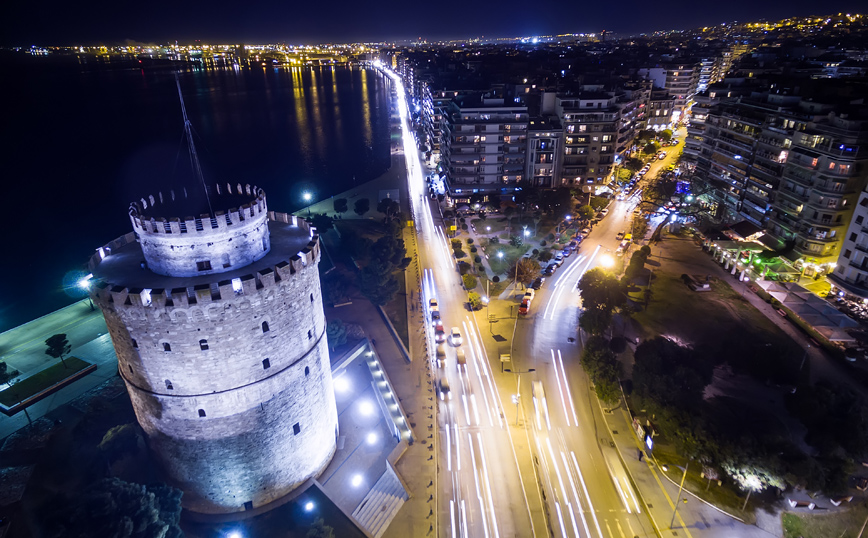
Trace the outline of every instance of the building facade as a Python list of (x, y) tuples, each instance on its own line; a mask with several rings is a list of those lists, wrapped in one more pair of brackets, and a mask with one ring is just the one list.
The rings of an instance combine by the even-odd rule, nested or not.
[(444, 113), (444, 118), (441, 144), (443, 169), (446, 175), (446, 188), (451, 198), (464, 199), (473, 194), (507, 194), (513, 192), (517, 183), (526, 179), (527, 157), (527, 136), (529, 121), (527, 107), (519, 104), (504, 103), (504, 99), (479, 94), (454, 96)]
[(146, 433), (147, 443), (169, 482), (183, 490), (183, 507), (200, 513), (229, 513), (252, 509), (279, 499), (324, 469), (336, 450), (337, 420), (318, 271), (320, 249), (318, 238), (302, 219), (268, 210), (264, 192), (256, 187), (221, 185), (209, 190), (206, 199), (172, 193), (150, 196), (132, 204), (129, 212), (134, 231), (100, 248), (88, 264), (94, 278), (90, 296), (102, 310), (118, 359), (118, 368), (128, 390), (138, 422)]
[(564, 185), (581, 185), (587, 192), (594, 192), (611, 181), (618, 141), (618, 131), (620, 127), (621, 110), (617, 103), (617, 96), (604, 93), (585, 93), (577, 95), (559, 95), (556, 100), (556, 110), (563, 126), (564, 138), (562, 161), (562, 179)]

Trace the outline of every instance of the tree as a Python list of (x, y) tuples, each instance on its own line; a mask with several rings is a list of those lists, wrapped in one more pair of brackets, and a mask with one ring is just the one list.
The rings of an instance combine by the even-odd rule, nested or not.
[(74, 495), (50, 504), (58, 508), (55, 513), (47, 515), (51, 535), (72, 538), (83, 538), (97, 536), (108, 538), (180, 538), (184, 535), (179, 525), (181, 510), (181, 490), (161, 484), (148, 486), (123, 481), (117, 478), (107, 478), (95, 483), (82, 492), (76, 491)]
[(325, 214), (313, 214), (310, 219), (312, 224), (316, 229), (318, 234), (322, 235), (332, 229), (333, 229), (333, 218)]
[(326, 331), (329, 347), (333, 351), (338, 347), (346, 343), (347, 341), (347, 328), (341, 319), (335, 319), (328, 322), (326, 329)]
[(592, 336), (586, 343), (581, 356), (581, 362), (584, 369), (595, 386), (595, 391), (598, 397), (605, 403), (615, 403), (620, 397), (620, 385), (621, 367), (615, 355), (610, 349), (606, 340), (599, 336)]
[(103, 437), (97, 448), (110, 463), (118, 460), (130, 453), (134, 454), (138, 452), (139, 444), (141, 437), (138, 429), (138, 425), (133, 423), (128, 423), (111, 428)]
[(65, 367), (64, 355), (70, 352), (71, 347), (65, 334), (56, 334), (44, 341), (47, 347), (45, 353), (50, 356), (57, 359), (59, 358)]
[(589, 220), (593, 219), (596, 215), (596, 211), (589, 205), (581, 205), (577, 211), (580, 219), (585, 220)]
[(508, 227), (511, 228), (511, 220), (515, 213), (515, 208), (511, 206), (508, 206), (503, 209), (503, 213), (504, 215), (507, 219)]
[(318, 518), (307, 532), (306, 538), (334, 538), (334, 532), (333, 528), (325, 524), (323, 518)]
[(595, 268), (588, 271), (583, 275), (578, 284), (582, 300), (583, 306), (586, 310), (603, 309), (611, 312), (626, 303), (626, 298), (623, 292), (619, 281), (612, 273), (601, 268)]
[(333, 205), (334, 211), (338, 214), (342, 214), (348, 211), (348, 200), (345, 198), (337, 198), (333, 200)]
[(539, 253), (538, 258), (540, 262), (545, 263), (549, 262), (552, 258), (553, 256), (552, 252), (548, 250), (544, 250)]
[(640, 130), (637, 136), (637, 141), (642, 141), (653, 140), (655, 136), (654, 130)]
[(477, 284), (477, 280), (474, 276), (469, 274), (462, 275), (462, 279), (465, 289), (470, 290), (476, 288)]
[(657, 337), (646, 341), (637, 347), (634, 356), (634, 363), (632, 376), (635, 393), (642, 398), (648, 399), (663, 407), (675, 408), (687, 410), (697, 408), (702, 401), (705, 388), (712, 379), (713, 367), (705, 358), (704, 354), (700, 354), (679, 345), (664, 337)]
[(496, 211), (500, 209), (502, 200), (500, 194), (488, 194), (488, 206), (492, 209)]
[(663, 141), (668, 142), (670, 141), (673, 135), (673, 132), (669, 129), (663, 129), (659, 134), (659, 136)]
[(400, 215), (400, 203), (390, 198), (384, 198), (377, 204), (377, 211), (384, 214), (384, 220), (390, 222)]
[(583, 311), (579, 320), (579, 327), (587, 333), (591, 335), (600, 336), (607, 330), (611, 322), (612, 318), (611, 310), (603, 308), (590, 308)]
[(483, 303), (480, 294), (471, 291), (468, 295), (469, 302), (471, 309), (475, 311), (480, 309), (483, 307)]
[(9, 382), (19, 374), (19, 371), (14, 369), (9, 370), (6, 362), (0, 360), (0, 384), (9, 384)]
[(380, 306), (384, 305), (393, 300), (399, 289), (399, 284), (393, 273), (394, 266), (387, 261), (374, 257), (370, 261), (361, 271), (359, 277), (359, 288), (362, 294), (367, 298), (375, 305)]
[(539, 276), (541, 268), (539, 262), (530, 258), (519, 258), (509, 270), (509, 276), (513, 277), (517, 283), (523, 284), (525, 286), (529, 285)]
[(643, 149), (643, 153), (647, 155), (652, 155), (657, 153), (659, 147), (656, 143), (652, 142), (646, 145)]
[(639, 171), (644, 165), (643, 161), (635, 157), (628, 157), (624, 162), (624, 166), (629, 170), (634, 173)]
[(358, 216), (362, 216), (370, 210), (370, 200), (366, 198), (361, 198), (356, 200), (354, 204), (354, 211)]

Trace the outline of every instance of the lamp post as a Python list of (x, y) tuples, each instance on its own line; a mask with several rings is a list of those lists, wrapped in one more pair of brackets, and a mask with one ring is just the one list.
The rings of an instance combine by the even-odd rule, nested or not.
[(748, 286), (749, 281), (750, 283), (750, 278), (748, 277), (744, 277), (743, 280), (744, 283), (742, 296), (744, 299)]
[(78, 281), (78, 286), (83, 289), (87, 293), (87, 297), (91, 311), (95, 311), (95, 307), (89, 294), (90, 284), (93, 275), (90, 274), (83, 278)]
[(675, 519), (677, 512), (678, 504), (680, 501), (681, 496), (683, 491), (683, 487), (686, 477), (687, 470), (689, 466), (689, 459), (687, 463), (683, 469), (683, 474), (681, 482), (679, 487), (679, 491), (678, 496), (676, 500), (672, 518), (669, 528), (671, 530), (674, 524)]
[(536, 370), (532, 368), (527, 370), (519, 370), (503, 369), (504, 372), (512, 373), (517, 375), (517, 388), (516, 393), (512, 395), (512, 402), (516, 404), (516, 426), (520, 425), (519, 424), (519, 413), (520, 391), (520, 378), (521, 374), (530, 373)]
[(489, 324), (490, 334), (493, 334), (492, 324), (492, 320), (489, 307), (491, 299), (490, 298), (490, 280), (486, 278), (486, 294), (482, 300), (486, 307), (486, 314)]
[(305, 191), (302, 196), (304, 200), (308, 205), (308, 218), (309, 220), (311, 216), (311, 212), (310, 203), (313, 197), (312, 193)]

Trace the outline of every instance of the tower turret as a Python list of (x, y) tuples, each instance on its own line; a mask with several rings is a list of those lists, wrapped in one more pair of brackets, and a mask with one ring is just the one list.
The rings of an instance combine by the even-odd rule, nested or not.
[(264, 191), (253, 186), (229, 185), (207, 189), (214, 211), (204, 213), (185, 192), (151, 195), (131, 205), (130, 216), (134, 231), (98, 249), (88, 265), (95, 278), (90, 295), (103, 312), (118, 358), (119, 371), (126, 384), (138, 421), (147, 435), (148, 445), (165, 471), (168, 480), (184, 491), (183, 504), (187, 509), (207, 513), (226, 513), (249, 509), (276, 500), (325, 468), (335, 451), (337, 421), (318, 271), (320, 252), (318, 238), (304, 221), (290, 215), (268, 211)]

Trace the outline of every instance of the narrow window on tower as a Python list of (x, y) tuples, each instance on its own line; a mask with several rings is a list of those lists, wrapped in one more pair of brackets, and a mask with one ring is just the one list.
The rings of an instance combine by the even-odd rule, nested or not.
[(131, 365), (128, 365), (128, 367), (130, 374), (133, 374), (133, 370)]
[(312, 336), (312, 331), (310, 330), (308, 330), (307, 334), (309, 339), (312, 339), (313, 335)]
[(223, 268), (229, 268), (231, 267), (231, 263), (229, 254), (223, 254), (222, 259)]
[(171, 347), (169, 343), (163, 343), (163, 348), (165, 352), (171, 352)]
[(262, 328), (262, 332), (264, 333), (269, 332), (270, 329), (267, 321), (263, 321), (261, 326)]
[(293, 426), (293, 431), (295, 435), (297, 435), (299, 434), (301, 430), (300, 427), (300, 423), (295, 423)]
[(314, 297), (312, 293), (310, 295), (310, 302), (313, 303), (314, 301)]
[(135, 339), (131, 339), (132, 347), (136, 349), (138, 349), (138, 345), (136, 340)]
[(305, 367), (304, 374), (306, 376), (308, 376), (310, 372), (310, 371), (309, 367)]
[(207, 340), (203, 339), (199, 341), (200, 349), (203, 350), (208, 350), (209, 348), (209, 344), (208, 346)]
[(262, 363), (263, 369), (267, 369), (270, 368), (270, 359), (267, 358), (262, 361)]
[(173, 390), (173, 386), (170, 380), (165, 380), (165, 382), (167, 390)]
[(206, 413), (205, 413), (204, 409), (199, 409), (198, 412), (198, 416), (201, 418), (206, 417)]
[(211, 269), (211, 265), (210, 261), (200, 261), (195, 263), (197, 263), (197, 270), (201, 272), (204, 271), (210, 271)]

